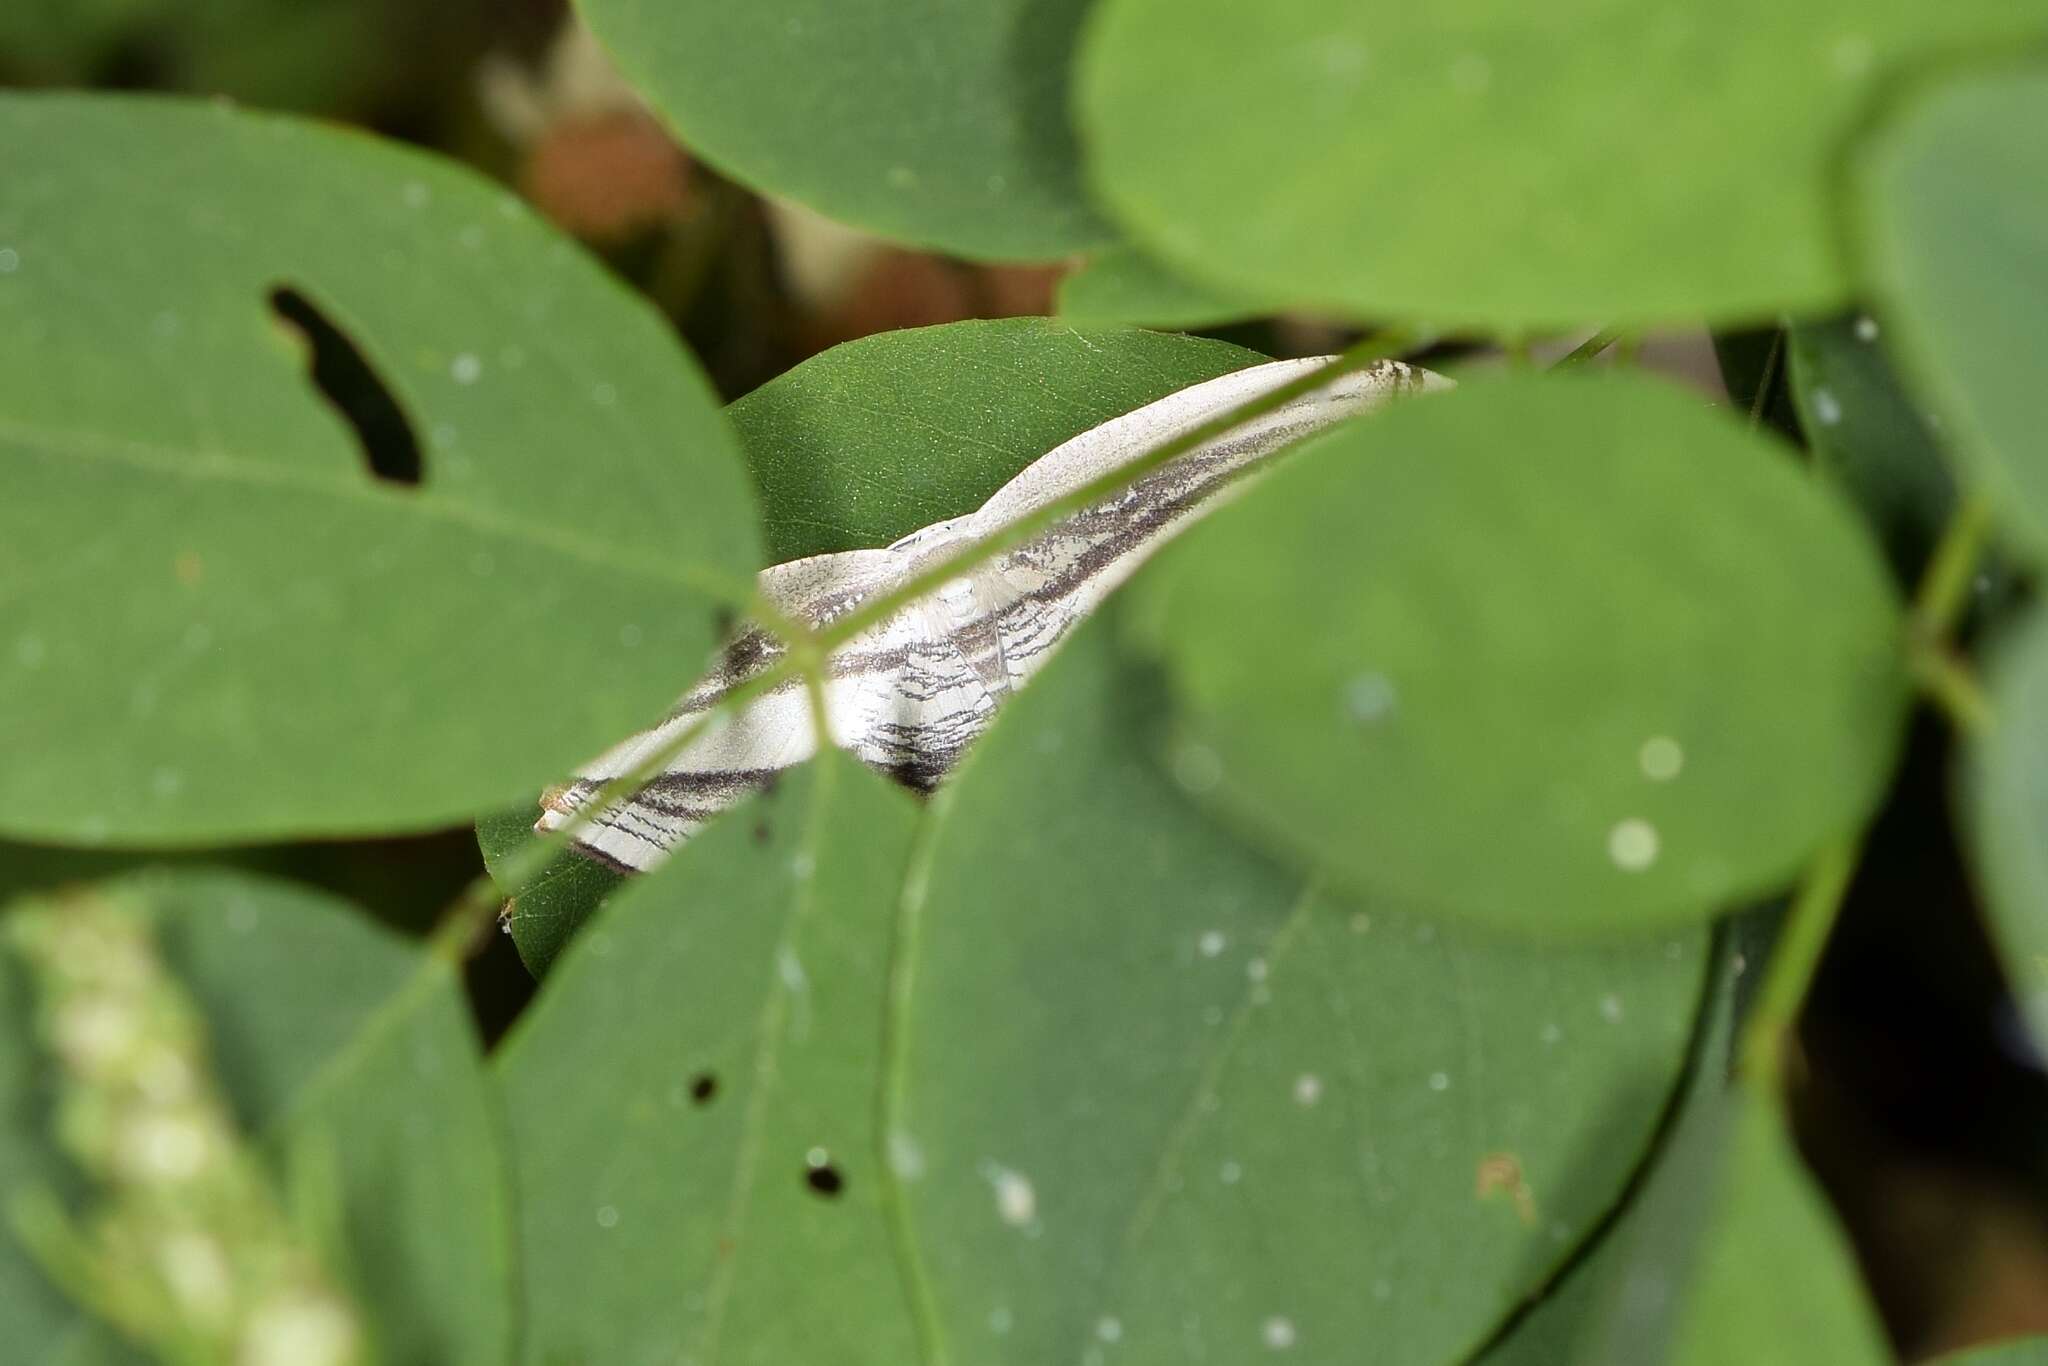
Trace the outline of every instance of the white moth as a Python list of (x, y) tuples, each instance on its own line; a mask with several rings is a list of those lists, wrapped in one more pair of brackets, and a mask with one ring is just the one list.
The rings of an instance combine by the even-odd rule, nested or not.
[[(1344, 376), (1175, 458), (1104, 501), (1087, 507), (856, 635), (831, 653), (822, 690), (832, 743), (917, 790), (928, 791), (949, 771), (1005, 698), (1043, 666), (1060, 640), (1171, 536), (1242, 489), (1251, 466), (1290, 443), (1403, 393), (1448, 386), (1441, 377), (1390, 360)], [(931, 564), (1211, 420), (1324, 364), (1324, 359), (1266, 363), (1197, 385), (1102, 424), (1053, 449), (1015, 476), (974, 513), (921, 528), (885, 548), (820, 555), (772, 566), (757, 579), (763, 597), (789, 618), (822, 628)], [(578, 851), (628, 871), (650, 869), (712, 818), (814, 753), (816, 733), (805, 683), (794, 677), (714, 720), (636, 795), (610, 805), (574, 836)], [(558, 828), (609, 780), (632, 771), (714, 707), (727, 691), (778, 662), (784, 646), (762, 628), (745, 628), (726, 645), (718, 661), (661, 724), (614, 747), (544, 798), (539, 831)]]

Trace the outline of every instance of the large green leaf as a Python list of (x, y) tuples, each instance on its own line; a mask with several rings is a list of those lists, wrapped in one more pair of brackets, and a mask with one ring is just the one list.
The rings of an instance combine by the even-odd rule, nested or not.
[[(1041, 319), (966, 322), (881, 334), (835, 347), (762, 386), (729, 407), (765, 510), (769, 561), (880, 546), (931, 523), (971, 512), (1025, 466), (1054, 447), (1095, 426), (1186, 387), (1265, 359), (1256, 353), (1220, 342), (1127, 329), (1080, 330)], [(563, 855), (537, 884), (522, 890), (507, 920), (524, 961), (542, 971), (583, 918), (618, 883), (618, 875), (576, 855)], [(534, 807), (529, 804), (479, 825), (479, 839), (493, 864), (529, 838)]]
[(2037, 1038), (2048, 1042), (2048, 614), (2035, 610), (1999, 646), (1990, 677), (1995, 723), (1992, 730), (1971, 744), (1966, 772), (1964, 822), (1991, 932)]
[(947, 1345), (956, 1361), (1032, 1363), (1088, 1359), (1091, 1345), (1128, 1362), (1245, 1361), (1291, 1346), (1295, 1361), (1451, 1362), (1486, 1339), (1504, 1312), (1542, 1283), (1615, 1196), (1651, 1131), (1681, 1061), (1700, 987), (1703, 948), (1697, 932), (1597, 949), (1546, 948), (1437, 923), (1387, 899), (1349, 901), (1265, 861), (1210, 824), (1152, 764), (1149, 740), (1166, 702), (1154, 678), (1116, 662), (1105, 621), (1085, 630), (998, 722), (938, 804), (898, 951), (905, 998), (891, 1145), (912, 1157), (907, 1206)]
[[(744, 591), (757, 555), (745, 478), (705, 385), (655, 316), (502, 193), (443, 163), (351, 134), (172, 101), (9, 95), (0, 103), (0, 504), (0, 749), (0, 830), (53, 840), (182, 842), (419, 827), (461, 818), (534, 789), (662, 710), (715, 642), (715, 597)], [(420, 488), (371, 479), (349, 430), (308, 381), (300, 345), (269, 311), (267, 295), (286, 286), (310, 300), (357, 343), (411, 421), (424, 457)]]
[(686, 0), (654, 5), (635, 0), (580, 0), (583, 15), (642, 93), (672, 121), (686, 145), (737, 178), (883, 236), (976, 257), (1044, 260), (1108, 242), (1114, 235), (1083, 194), (1068, 113), (1067, 70), (1086, 0), (899, 0), (884, 6), (849, 5), (840, 0)]
[[(345, 1265), (388, 1364), (502, 1362), (512, 1340), (510, 1226), (491, 1095), (456, 973), (331, 898), (245, 875), (195, 871), (138, 876), (113, 885), (141, 893), (155, 913), (164, 955), (206, 1015), (215, 1069), (246, 1131), (281, 1156), (295, 1151), (331, 1166), (340, 1192)], [(26, 989), (17, 960), (0, 961), (0, 1205), (42, 1188), (72, 1191), (76, 1186), (50, 1140), (46, 1061), (26, 1020)], [(9, 1235), (0, 1235), (0, 1330), (11, 1360), (83, 1363), (119, 1359), (104, 1333), (86, 1325)], [(307, 989), (309, 965), (318, 964), (318, 989)]]
[(1950, 424), (1953, 446), (1972, 480), (1998, 497), (2001, 516), (2040, 553), (2048, 546), (2048, 451), (2042, 444), (2038, 359), (2048, 348), (2048, 138), (2048, 71), (2032, 67), (1939, 87), (1869, 147), (1862, 170), (1861, 222), (1872, 278), (1886, 298), (1905, 362)]
[(568, 950), (497, 1060), (519, 1172), (527, 1318), (525, 1361), (902, 1362), (918, 1356), (907, 1296), (896, 1268), (885, 1207), (888, 1179), (877, 1124), (887, 960), (914, 818), (914, 801), (846, 757), (832, 753), (705, 832), (660, 870), (634, 881)]
[(1740, 0), (1703, 9), (1695, 0), (1565, 0), (1536, 7), (1519, 0), (1438, 0), (1425, 4), (1329, 4), (1314, 0), (1105, 0), (1085, 47), (1080, 86), (1081, 123), (1097, 188), (1142, 244), (1196, 277), (1252, 294), (1318, 302), (1368, 316), (1413, 315), (1441, 324), (1564, 325), (1585, 321), (1736, 320), (1839, 304), (1850, 292), (1831, 205), (1834, 158), (1882, 85), (1924, 60), (1968, 45), (2011, 46), (2048, 30), (2044, 0), (1799, 0)]
[(1511, 1305), (1538, 1285), (1615, 1196), (1663, 1105), (1683, 1054), (1702, 972), (1696, 935), (1595, 950), (1544, 949), (1436, 925), (1399, 906), (1334, 900), (1231, 842), (1153, 770), (1144, 738), (1162, 701), (1152, 681), (1117, 664), (1106, 622), (1087, 628), (1006, 715), (929, 815), (922, 856), (912, 859), (910, 802), (840, 755), (813, 766), (708, 831), (608, 904), (561, 958), (500, 1063), (523, 1181), (532, 1360), (902, 1361), (927, 1351), (973, 1363), (1069, 1361), (1112, 1349), (1134, 1362), (1184, 1362), (1191, 1339), (1221, 1360), (1292, 1345), (1302, 1361), (1354, 1361), (1366, 1343), (1401, 1361), (1445, 1361), (1482, 1340)]
[(1640, 927), (1692, 920), (1786, 881), (1817, 844), (1856, 825), (1883, 789), (1906, 700), (1898, 611), (1882, 568), (1850, 511), (1770, 443), (1657, 382), (1626, 376), (1512, 377), (1394, 408), (1312, 442), (1260, 487), (1174, 543), (1139, 583), (1135, 638), (1169, 665), (1178, 720), (1173, 763), (1180, 780), (1275, 846), (1332, 869), (1354, 886), (1391, 890), (1487, 923), (1549, 932)]

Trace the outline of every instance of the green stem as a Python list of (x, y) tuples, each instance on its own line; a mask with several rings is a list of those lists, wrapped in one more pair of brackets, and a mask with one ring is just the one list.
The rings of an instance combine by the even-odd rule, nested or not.
[(1785, 340), (1785, 332), (1781, 329), (1775, 332), (1753, 397), (1749, 417), (1749, 425), (1752, 431), (1760, 427), (1771, 390), (1776, 380)]
[(1957, 731), (1965, 735), (1977, 736), (1989, 733), (1994, 724), (1994, 710), (1972, 669), (1949, 649), (1929, 642), (1911, 651), (1909, 658), (1909, 669), (1926, 699), (1945, 715)]
[(1808, 867), (1769, 960), (1768, 968), (1746, 1027), (1742, 1055), (1746, 1066), (1756, 1083), (1775, 1090), (1782, 1082), (1787, 1047), (1837, 915), (1852, 881), (1859, 854), (1857, 839), (1844, 839), (1823, 848)]
[(1623, 334), (1619, 329), (1603, 328), (1555, 363), (1551, 368), (1562, 369), (1574, 367), (1593, 360), (1623, 339)]
[(1991, 504), (1982, 494), (1970, 494), (1958, 505), (1929, 561), (1915, 597), (1911, 620), (1914, 639), (1931, 643), (1944, 641), (1959, 623), (1991, 526)]

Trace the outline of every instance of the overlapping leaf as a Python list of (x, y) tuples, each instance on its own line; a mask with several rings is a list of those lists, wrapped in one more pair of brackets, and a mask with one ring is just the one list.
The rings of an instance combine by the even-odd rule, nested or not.
[(2048, 32), (2043, 0), (1965, 0), (1931, 7), (1911, 0), (1747, 0), (1703, 9), (1691, 0), (1569, 0), (1533, 8), (1516, 0), (1451, 0), (1409, 5), (1332, 5), (1299, 0), (1252, 6), (1228, 0), (1105, 0), (1084, 50), (1079, 107), (1096, 186), (1141, 245), (1213, 285), (1355, 311), (1497, 327), (1704, 317), (1732, 321), (1841, 304), (1851, 290), (1831, 211), (1835, 156), (1888, 82), (1957, 50), (2015, 48)]
[(576, 942), (498, 1060), (519, 1174), (528, 1362), (676, 1359), (758, 1363), (908, 1361), (917, 1355), (908, 1290), (896, 1267), (886, 1209), (889, 1179), (876, 1123), (884, 1063), (880, 1037), (896, 903), (910, 849), (914, 802), (846, 757), (833, 753), (707, 831), (661, 870), (634, 882)]
[(2048, 541), (2048, 452), (2043, 449), (2037, 359), (2048, 346), (2048, 143), (2038, 133), (2048, 120), (2048, 70), (2023, 68), (1941, 86), (1871, 144), (1865, 155), (1861, 223), (1874, 282), (1885, 294), (1904, 357), (1928, 398), (1948, 420), (1952, 444), (1972, 481), (1996, 497), (2002, 521), (2039, 556)]
[[(533, 789), (662, 709), (707, 655), (720, 596), (744, 592), (757, 555), (745, 479), (707, 389), (657, 318), (500, 192), (449, 166), (354, 135), (171, 101), (12, 96), (0, 102), (0, 390), (0, 688), (9, 699), (0, 719), (0, 830), (53, 840), (186, 842), (414, 827), (461, 818)], [(410, 422), (425, 472), (418, 489), (372, 479), (350, 431), (307, 380), (302, 339), (270, 311), (275, 291), (294, 290), (354, 340)]]
[(913, 863), (909, 800), (837, 755), (721, 822), (607, 905), (558, 964), (502, 1064), (525, 1190), (531, 1360), (673, 1354), (766, 1361), (907, 1359), (917, 1348), (975, 1362), (1070, 1360), (1112, 1350), (1134, 1362), (1186, 1361), (1192, 1339), (1217, 1358), (1290, 1347), (1301, 1361), (1354, 1361), (1364, 1344), (1398, 1344), (1401, 1360), (1446, 1360), (1484, 1339), (1508, 1308), (1542, 1281), (1615, 1196), (1664, 1102), (1683, 1052), (1701, 977), (1696, 936), (1596, 950), (1547, 950), (1444, 928), (1392, 903), (1335, 899), (1237, 845), (1202, 818), (1151, 764), (1146, 737), (1161, 699), (1146, 677), (1119, 666), (1105, 622), (1088, 628), (1004, 716), (938, 805)]
[(1303, 1362), (1455, 1361), (1484, 1341), (1507, 1309), (1538, 1286), (1615, 1197), (1663, 1105), (1683, 1053), (1701, 976), (1701, 945), (1695, 933), (1601, 949), (1539, 948), (1439, 924), (1392, 898), (1347, 899), (1265, 861), (1207, 822), (1150, 758), (1165, 702), (1155, 680), (1116, 661), (1106, 620), (1084, 630), (997, 723), (940, 802), (898, 953), (906, 1000), (891, 1143), (918, 1159), (905, 1196), (946, 1341), (958, 1360), (1029, 1363), (1087, 1358), (1092, 1347), (1132, 1363), (1259, 1359), (1276, 1348)]
[(1531, 931), (1618, 930), (1695, 919), (1786, 881), (1817, 844), (1856, 825), (1875, 800), (1889, 772), (1906, 696), (1898, 612), (1881, 567), (1850, 512), (1774, 447), (1674, 391), (1639, 378), (1518, 377), (1400, 406), (1307, 445), (1261, 487), (1178, 540), (1139, 586), (1138, 641), (1168, 666), (1179, 724), (1172, 761), (1182, 781), (1275, 847), (1336, 871), (1353, 886), (1397, 891), (1448, 912)]
[(628, 0), (582, 0), (582, 13), (642, 93), (672, 121), (686, 144), (741, 181), (888, 237), (977, 257), (1042, 260), (1105, 243), (1115, 235), (1084, 195), (1067, 110), (1067, 68), (1086, 0), (899, 0), (886, 6), (856, 6), (836, 0), (688, 0), (660, 5)]

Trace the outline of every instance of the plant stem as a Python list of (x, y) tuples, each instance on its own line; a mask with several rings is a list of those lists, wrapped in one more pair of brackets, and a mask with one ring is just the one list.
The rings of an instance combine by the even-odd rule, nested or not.
[(1935, 644), (1946, 639), (1959, 623), (1991, 524), (1991, 506), (1987, 497), (1972, 493), (1961, 501), (1931, 556), (1916, 593), (1912, 611), (1911, 625), (1915, 639)]
[(1781, 329), (1774, 333), (1752, 400), (1749, 416), (1749, 425), (1752, 431), (1760, 427), (1771, 389), (1777, 378), (1777, 372), (1785, 342), (1785, 332)]
[(1994, 709), (1972, 670), (1948, 648), (1938, 643), (1928, 643), (1911, 650), (1908, 667), (1926, 699), (1945, 715), (1960, 733), (1975, 736), (1989, 733), (1994, 724)]
[(1609, 348), (1623, 340), (1623, 334), (1619, 329), (1603, 328), (1556, 362), (1551, 368), (1560, 369), (1575, 367), (1595, 359)]
[(1859, 840), (1849, 837), (1824, 847), (1809, 865), (1772, 952), (1763, 982), (1747, 1025), (1741, 1055), (1756, 1084), (1775, 1090), (1782, 1082), (1788, 1043), (1840, 908), (1853, 879), (1859, 852)]

